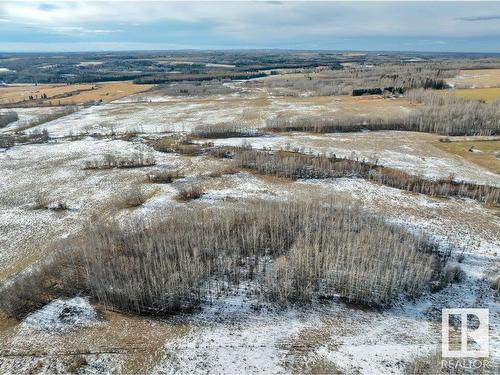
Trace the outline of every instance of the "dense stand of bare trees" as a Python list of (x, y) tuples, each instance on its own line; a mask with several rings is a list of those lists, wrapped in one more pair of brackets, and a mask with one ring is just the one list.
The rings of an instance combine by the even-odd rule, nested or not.
[(265, 129), (273, 131), (309, 131), (321, 133), (334, 132), (345, 132), (365, 130), (397, 130), (427, 132), (453, 136), (458, 135), (495, 135), (500, 134), (500, 101), (485, 103), (476, 100), (459, 98), (450, 93), (434, 92), (430, 90), (415, 90), (408, 93), (410, 100), (424, 104), (406, 113), (378, 116), (366, 116), (355, 114), (340, 114), (330, 118), (323, 118), (318, 116), (298, 117), (291, 118), (284, 116), (273, 117), (267, 120)]
[(134, 83), (139, 84), (156, 84), (173, 83), (177, 82), (181, 83), (220, 80), (246, 80), (266, 76), (266, 73), (245, 71), (241, 72), (233, 71), (206, 71), (208, 72), (194, 73), (161, 73), (150, 76), (144, 76), (134, 79)]
[(32, 119), (25, 121), (21, 123), (16, 127), (16, 131), (23, 131), (57, 119), (71, 114), (79, 110), (78, 106), (65, 106), (67, 107), (59, 108), (51, 113), (41, 114)]
[(161, 214), (124, 223), (109, 223), (93, 222), (86, 227), (84, 240), (64, 245), (64, 251), (57, 252), (41, 266), (3, 289), (0, 296), (0, 308), (9, 315), (19, 317), (57, 296), (87, 292), (107, 307), (141, 313), (169, 313), (194, 309), (201, 303), (238, 289), (242, 282), (250, 282), (256, 302), (303, 303), (320, 297), (327, 298), (339, 296), (351, 302), (381, 306), (387, 305), (400, 295), (415, 296), (427, 290), (440, 278), (447, 255), (437, 253), (435, 247), (426, 237), (418, 235), (369, 215), (343, 201), (327, 199), (289, 202), (249, 201), (240, 205), (210, 206), (197, 205), (190, 208), (178, 208), (170, 215)]
[(463, 182), (457, 182), (450, 178), (446, 179), (430, 180), (417, 176), (408, 174), (403, 171), (374, 164), (370, 162), (318, 155), (308, 155), (286, 151), (270, 152), (253, 150), (248, 148), (234, 149), (234, 160), (238, 166), (254, 170), (259, 173), (268, 174), (292, 178), (319, 178), (342, 177), (358, 177), (368, 179), (392, 187), (413, 192), (436, 196), (450, 196), (468, 198), (496, 205), (500, 205), (500, 188)]
[(266, 122), (265, 130), (278, 132), (301, 131), (306, 131), (318, 133), (343, 132), (352, 132), (364, 130), (411, 130), (406, 127), (407, 116), (403, 114), (396, 116), (373, 116), (369, 117), (355, 114), (341, 114), (330, 118), (326, 118), (318, 116), (310, 116), (292, 117), (280, 116), (269, 118)]
[(0, 148), (5, 148), (7, 149), (16, 145), (29, 144), (42, 143), (49, 142), (50, 138), (48, 131), (44, 129), (40, 131), (38, 130), (32, 131), (26, 134), (21, 132), (0, 134)]
[(456, 97), (450, 92), (445, 94), (441, 92), (434, 92), (431, 90), (412, 90), (407, 94), (411, 100), (425, 104), (416, 111), (410, 113), (407, 120), (413, 130), (428, 132), (432, 132), (445, 135), (495, 135), (500, 134), (500, 100), (485, 103), (477, 100)]
[(0, 114), (0, 128), (6, 127), (8, 125), (13, 122), (17, 121), (19, 118), (17, 112), (13, 111), (7, 111), (9, 112), (1, 113)]
[(194, 128), (192, 132), (192, 136), (196, 137), (207, 138), (220, 138), (243, 137), (249, 137), (258, 136), (262, 134), (257, 130), (256, 126), (252, 124), (236, 123), (219, 123), (217, 124), (211, 124), (199, 125)]
[(286, 96), (300, 96), (305, 94), (314, 95), (351, 95), (359, 90), (380, 89), (379, 92), (402, 92), (414, 88), (442, 88), (446, 87), (444, 79), (456, 76), (459, 70), (454, 67), (447, 67), (443, 64), (431, 63), (408, 63), (404, 64), (356, 65), (338, 70), (325, 70), (318, 72), (304, 73), (303, 77), (289, 77), (285, 76), (259, 82), (267, 87), (273, 95)]
[(152, 93), (157, 95), (176, 96), (198, 96), (221, 95), (225, 95), (233, 93), (235, 90), (218, 80), (214, 80), (210, 81), (190, 82), (185, 82), (169, 84), (163, 84), (159, 85), (152, 90)]
[(125, 229), (117, 225), (92, 227), (88, 229), (90, 239), (83, 253), (89, 288), (99, 301), (108, 306), (142, 313), (155, 312), (172, 312), (193, 308), (203, 300), (226, 290), (237, 287), (240, 282), (249, 279), (256, 283), (259, 296), (273, 301), (304, 302), (318, 296), (340, 295), (350, 301), (373, 305), (386, 305), (403, 292), (414, 296), (427, 289), (430, 281), (439, 276), (439, 262), (426, 238), (413, 235), (401, 228), (388, 225), (351, 207), (325, 202), (300, 202), (278, 203), (255, 201), (241, 207), (180, 209), (171, 217), (155, 217), (141, 223), (135, 222)]

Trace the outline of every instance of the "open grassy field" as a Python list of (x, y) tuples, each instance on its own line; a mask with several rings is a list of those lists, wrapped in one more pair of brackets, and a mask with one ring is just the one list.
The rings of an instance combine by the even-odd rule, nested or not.
[(496, 156), (500, 154), (500, 139), (495, 140), (470, 140), (446, 142), (434, 142), (433, 144), (440, 149), (453, 154), (461, 156), (461, 157), (495, 173), (500, 174), (500, 159)]
[(406, 98), (384, 99), (379, 96), (364, 96), (360, 97), (338, 96), (273, 97), (265, 91), (256, 90), (235, 95), (226, 95), (214, 97), (177, 97), (157, 95), (154, 91), (141, 93), (124, 98), (104, 106), (91, 107), (44, 125), (53, 136), (60, 136), (85, 132), (91, 132), (128, 131), (135, 130), (153, 132), (189, 132), (197, 126), (229, 122), (243, 123), (259, 128), (265, 126), (267, 118), (280, 115), (295, 117), (310, 115), (321, 116), (328, 118), (344, 114), (354, 114), (368, 116), (400, 115), (411, 110), (414, 106)]
[(495, 100), (500, 98), (500, 88), (493, 87), (491, 88), (477, 88), (461, 89), (457, 89), (454, 91), (457, 96), (472, 99), (476, 99), (486, 101), (490, 101)]
[(461, 70), (458, 76), (454, 78), (446, 80), (450, 83), (453, 84), (457, 87), (482, 88), (492, 87), (496, 87), (500, 86), (500, 69), (481, 69), (479, 70)]
[(17, 103), (28, 104), (25, 102), (31, 102), (41, 105), (60, 105), (81, 104), (92, 101), (98, 101), (109, 102), (125, 96), (147, 90), (153, 86), (149, 85), (137, 85), (130, 82), (108, 82), (110, 83), (86, 84), (56, 85), (21, 85), (17, 86), (0, 87), (0, 105), (5, 104), (13, 104)]

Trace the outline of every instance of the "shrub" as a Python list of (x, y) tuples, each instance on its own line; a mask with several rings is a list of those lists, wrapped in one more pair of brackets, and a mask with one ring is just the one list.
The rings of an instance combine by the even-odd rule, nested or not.
[[(480, 374), (489, 374), (498, 373), (498, 365), (491, 362), (489, 360), (479, 361), (475, 358), (462, 358), (463, 363), (474, 363), (476, 366), (464, 366), (456, 365), (457, 362), (453, 361), (447, 361), (448, 358), (442, 356), (441, 347), (437, 347), (430, 354), (413, 358), (410, 362), (405, 364), (404, 370), (404, 374), (409, 375), (426, 375), (430, 374), (439, 375), (444, 375), (459, 374), (463, 375)], [(459, 332), (452, 332), (450, 345), (455, 345), (459, 346), (461, 341)]]
[(178, 153), (182, 155), (193, 156), (198, 156), (206, 153), (209, 148), (213, 147), (213, 143), (205, 143), (201, 144), (192, 142), (190, 139), (176, 140), (169, 138), (165, 138), (151, 143), (152, 147), (157, 151), (169, 153)]
[(70, 209), (68, 205), (66, 203), (62, 202), (58, 202), (57, 204), (52, 206), (48, 206), (49, 209), (55, 211), (65, 211)]
[(223, 173), (224, 172), (220, 169), (215, 169), (217, 170), (214, 170), (210, 172), (209, 172), (208, 176), (212, 178), (217, 178), (222, 177)]
[(466, 276), (465, 272), (461, 269), (459, 265), (455, 264), (448, 264), (444, 269), (442, 275), (442, 284), (445, 285), (452, 283), (458, 283), (462, 282), (465, 278)]
[(28, 134), (25, 134), (21, 132), (17, 132), (14, 134), (0, 134), (0, 148), (5, 148), (7, 149), (17, 144), (31, 144), (44, 143), (49, 141), (50, 137), (48, 132), (45, 128), (41, 131), (34, 131)]
[(192, 143), (189, 144), (182, 144), (176, 145), (175, 149), (175, 153), (176, 152), (182, 155), (193, 156), (195, 156), (202, 155), (204, 151), (203, 146), (199, 144)]
[(146, 156), (141, 153), (135, 153), (134, 155), (127, 157), (121, 157), (110, 154), (105, 154), (103, 158), (99, 160), (86, 161), (85, 164), (84, 169), (90, 170), (95, 169), (127, 168), (133, 168), (148, 167), (156, 165), (156, 159), (152, 156)]
[(210, 150), (210, 155), (213, 157), (220, 159), (229, 159), (233, 157), (234, 155), (233, 148), (229, 147), (218, 147)]
[(152, 146), (156, 151), (168, 153), (176, 151), (175, 150), (175, 146), (176, 142), (175, 140), (171, 138), (166, 137), (159, 140), (152, 142)]
[(185, 177), (177, 170), (173, 171), (159, 171), (152, 174), (148, 175), (148, 180), (153, 183), (172, 183), (174, 180), (179, 179)]
[(430, 355), (416, 357), (406, 364), (404, 370), (404, 374), (410, 375), (425, 374), (439, 374), (443, 373), (443, 369), (442, 362), (443, 359), (440, 350), (436, 350), (429, 354)]
[(498, 292), (500, 291), (500, 276), (496, 276), (496, 278), (493, 278), (490, 283), (490, 286), (495, 290)]
[(203, 194), (203, 189), (199, 186), (198, 185), (190, 184), (191, 185), (186, 185), (179, 188), (177, 196), (176, 195), (177, 200), (182, 201), (188, 201), (196, 199), (199, 199), (204, 193)]
[(488, 283), (493, 290), (497, 292), (500, 292), (500, 263), (497, 262), (494, 267), (485, 274), (485, 278)]
[(8, 149), (9, 148), (14, 146), (16, 142), (16, 141), (15, 137), (9, 134), (0, 134), (0, 148)]
[(125, 191), (121, 197), (122, 207), (129, 208), (133, 208), (138, 207), (144, 204), (150, 197), (150, 195), (146, 194), (144, 190), (143, 191), (139, 185), (132, 185), (129, 189)]
[(25, 143), (44, 143), (49, 141), (50, 137), (48, 131), (44, 129), (40, 131), (39, 130), (35, 130), (24, 136), (20, 137), (20, 140)]
[(38, 192), (35, 197), (35, 202), (32, 208), (35, 209), (45, 209), (49, 208), (50, 203), (50, 199), (48, 193), (46, 192)]
[(226, 166), (223, 171), (223, 174), (230, 175), (236, 174), (240, 172), (241, 171), (237, 168), (233, 166)]

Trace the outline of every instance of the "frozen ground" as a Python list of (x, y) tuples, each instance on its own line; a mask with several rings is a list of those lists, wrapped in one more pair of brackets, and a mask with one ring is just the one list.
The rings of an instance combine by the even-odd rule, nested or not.
[[(100, 133), (108, 134), (112, 131), (119, 132), (135, 131), (152, 133), (163, 132), (189, 132), (198, 125), (234, 122), (260, 127), (264, 125), (267, 118), (282, 114), (293, 116), (319, 115), (330, 117), (338, 113), (353, 113), (378, 115), (390, 113), (398, 114), (410, 110), (411, 106), (407, 100), (403, 99), (386, 100), (382, 99), (370, 99), (347, 97), (273, 97), (261, 88), (238, 88), (238, 92), (226, 95), (217, 95), (213, 97), (177, 97), (156, 95), (152, 92), (138, 94), (100, 106), (94, 106), (42, 125), (38, 129), (47, 129), (53, 138), (71, 134)], [(243, 84), (233, 83), (239, 87)]]
[(381, 131), (377, 132), (343, 133), (318, 135), (302, 133), (295, 133), (281, 134), (257, 137), (232, 138), (211, 140), (216, 145), (239, 146), (243, 144), (249, 144), (258, 149), (266, 148), (275, 150), (279, 149), (296, 150), (307, 153), (333, 155), (340, 157), (357, 158), (400, 169), (415, 175), (420, 175), (430, 178), (446, 178), (452, 174), (457, 180), (500, 186), (500, 176), (457, 156), (446, 153), (433, 146), (432, 143), (437, 141), (438, 137), (434, 135), (411, 132)]
[(7, 109), (0, 109), (0, 113), (14, 111), (18, 114), (19, 119), (16, 121), (11, 123), (5, 127), (0, 129), (0, 134), (9, 132), (15, 130), (20, 127), (22, 127), (41, 116), (50, 114), (62, 107), (33, 107), (31, 108), (14, 108), (6, 110)]
[[(367, 210), (384, 215), (389, 220), (432, 235), (446, 250), (450, 245), (454, 250), (454, 258), (461, 254), (465, 256), (460, 266), (467, 272), (467, 278), (462, 284), (451, 286), (441, 292), (425, 296), (413, 302), (402, 302), (386, 312), (353, 308), (338, 301), (309, 308), (291, 308), (283, 310), (254, 310), (255, 301), (246, 299), (244, 294), (235, 294), (204, 307), (201, 313), (167, 319), (159, 323), (162, 329), (170, 333), (159, 347), (151, 371), (157, 373), (201, 373), (206, 371), (232, 373), (283, 372), (302, 371), (319, 366), (353, 372), (372, 373), (386, 372), (401, 373), (406, 363), (416, 356), (422, 356), (435, 351), (439, 344), (440, 330), (439, 312), (442, 307), (490, 307), (491, 330), (499, 330), (499, 306), (491, 290), (482, 280), (483, 273), (494, 266), (500, 246), (498, 231), (500, 220), (494, 212), (471, 200), (443, 200), (405, 192), (359, 180), (344, 179), (289, 183), (274, 187), (247, 174), (238, 174), (231, 177), (233, 189), (217, 190), (209, 193), (204, 202), (213, 202), (231, 197), (249, 196), (279, 191), (279, 197), (295, 197), (300, 195), (333, 193), (359, 200)], [(13, 330), (10, 343), (11, 351), (21, 350), (28, 342), (41, 346), (47, 334), (40, 333), (38, 328), (23, 323), (21, 327)], [(108, 367), (121, 366), (132, 351), (124, 350), (108, 359)], [(499, 338), (492, 336), (493, 357), (498, 358)], [(9, 369), (20, 363), (9, 357), (4, 368)], [(98, 347), (104, 357), (110, 356), (105, 345)], [(181, 334), (171, 337), (170, 332), (186, 327)], [(137, 338), (129, 343), (131, 347), (142, 345)], [(42, 356), (46, 362), (53, 363), (54, 358)], [(79, 348), (78, 340), (74, 339), (71, 347)], [(89, 356), (87, 363), (92, 364), (96, 357)], [(51, 332), (50, 335), (60, 337), (62, 333)], [(82, 332), (90, 328), (77, 328)]]
[[(22, 323), (0, 318), (0, 373), (67, 372), (72, 369), (92, 373), (128, 372), (181, 373), (280, 373), (339, 370), (354, 373), (402, 373), (406, 362), (437, 350), (440, 338), (440, 308), (445, 307), (490, 307), (491, 339), (492, 357), (498, 361), (500, 317), (498, 299), (483, 279), (486, 273), (498, 265), (500, 249), (500, 217), (496, 211), (471, 200), (443, 199), (414, 194), (356, 179), (333, 179), (295, 182), (279, 179), (257, 177), (248, 173), (208, 177), (209, 173), (223, 168), (223, 161), (202, 157), (191, 157), (156, 152), (139, 138), (130, 141), (88, 137), (73, 141), (61, 138), (46, 144), (17, 146), (0, 154), (0, 280), (4, 280), (36, 264), (66, 237), (78, 234), (85, 222), (93, 215), (127, 218), (167, 212), (182, 204), (174, 200), (178, 186), (193, 182), (202, 184), (206, 192), (201, 199), (187, 204), (217, 204), (252, 197), (274, 199), (335, 195), (357, 201), (367, 210), (387, 220), (432, 236), (443, 250), (452, 248), (452, 258), (466, 273), (466, 281), (413, 301), (401, 301), (387, 311), (357, 308), (335, 301), (306, 308), (292, 307), (285, 309), (268, 308), (254, 309), (257, 302), (237, 293), (203, 306), (202, 311), (196, 314), (157, 319), (115, 313), (90, 304), (84, 297), (55, 301), (30, 315)], [(188, 131), (197, 124), (230, 121), (235, 115), (253, 121), (273, 111), (322, 111), (334, 113), (337, 108), (329, 101), (313, 105), (305, 99), (279, 100), (270, 97), (256, 117), (240, 97), (218, 99), (216, 105), (204, 99), (163, 98), (153, 103), (128, 100), (86, 109), (44, 125), (54, 137), (71, 134), (133, 130), (143, 132)], [(498, 176), (432, 146), (438, 137), (426, 134), (394, 132), (369, 132), (352, 134), (313, 135), (300, 133), (246, 139), (257, 147), (301, 149), (305, 152), (334, 153), (339, 156), (357, 156), (430, 177), (447, 177), (451, 172), (459, 179), (500, 186)], [(158, 164), (149, 168), (85, 170), (85, 161), (104, 158), (106, 154), (129, 156), (138, 153), (154, 157)], [(136, 184), (151, 195), (141, 207), (120, 210), (117, 200), (130, 186)], [(185, 177), (170, 184), (150, 184), (145, 178), (150, 172), (165, 170), (181, 170)], [(62, 212), (48, 209), (33, 209), (40, 194), (46, 196), (50, 205), (64, 203), (70, 208)], [(214, 140), (218, 144), (240, 145), (243, 139)], [(263, 100), (253, 92), (255, 104)]]
[(56, 330), (73, 329), (96, 324), (97, 320), (97, 316), (96, 312), (87, 299), (80, 297), (77, 297), (65, 300), (63, 299), (56, 300), (31, 314), (26, 317), (22, 324), (22, 329), (31, 329), (29, 328), (48, 330)]

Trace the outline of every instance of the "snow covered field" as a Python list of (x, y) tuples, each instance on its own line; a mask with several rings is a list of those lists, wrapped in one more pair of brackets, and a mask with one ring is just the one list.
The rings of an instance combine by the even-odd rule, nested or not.
[(108, 134), (112, 131), (119, 132), (135, 131), (151, 133), (156, 132), (189, 132), (198, 125), (234, 122), (260, 127), (265, 125), (265, 121), (268, 117), (284, 114), (288, 116), (320, 115), (330, 117), (338, 113), (352, 113), (376, 115), (405, 113), (412, 107), (406, 99), (385, 100), (381, 99), (368, 99), (348, 97), (274, 97), (259, 88), (241, 88), (242, 83), (231, 83), (240, 91), (226, 95), (217, 95), (206, 97), (180, 97), (164, 96), (150, 92), (132, 95), (102, 106), (94, 106), (42, 125), (39, 129), (47, 129), (54, 138), (72, 134), (99, 133)]
[[(413, 301), (401, 300), (388, 310), (363, 309), (335, 301), (304, 307), (277, 308), (265, 305), (255, 310), (255, 301), (241, 292), (205, 304), (199, 313), (154, 319), (106, 311), (82, 296), (54, 301), (19, 322), (2, 318), (0, 325), (0, 373), (33, 371), (62, 372), (78, 364), (79, 371), (105, 373), (120, 371), (163, 373), (275, 373), (337, 371), (352, 373), (402, 373), (406, 364), (415, 358), (428, 355), (440, 348), (440, 309), (446, 307), (488, 307), (490, 312), (491, 348), (491, 359), (500, 359), (500, 308), (497, 297), (484, 279), (489, 270), (498, 270), (500, 247), (500, 218), (498, 211), (471, 200), (434, 198), (374, 184), (365, 180), (345, 178), (295, 182), (256, 176), (246, 172), (209, 177), (210, 173), (223, 167), (225, 162), (205, 157), (193, 157), (155, 151), (140, 136), (127, 141), (112, 137), (69, 139), (67, 135), (137, 131), (144, 137), (151, 133), (189, 132), (197, 125), (236, 121), (254, 122), (261, 127), (268, 115), (279, 113), (332, 115), (344, 108), (333, 99), (315, 104), (310, 98), (261, 98), (253, 92), (249, 97), (195, 98), (160, 98), (138, 101), (136, 96), (108, 104), (88, 108), (39, 126), (37, 130), (46, 129), (55, 140), (48, 143), (16, 146), (0, 153), (0, 282), (30, 268), (61, 244), (64, 238), (78, 234), (90, 217), (116, 214), (116, 199), (134, 184), (151, 194), (141, 207), (121, 210), (118, 214), (124, 218), (171, 211), (180, 205), (207, 205), (253, 197), (267, 199), (294, 199), (302, 197), (337, 195), (359, 202), (364, 209), (389, 221), (432, 236), (443, 251), (452, 248), (452, 262), (459, 264), (466, 274), (464, 281)], [(458, 157), (439, 150), (430, 144), (438, 139), (435, 135), (398, 132), (368, 132), (316, 135), (297, 133), (248, 138), (216, 139), (215, 145), (240, 145), (244, 140), (256, 147), (300, 149), (304, 152), (355, 156), (431, 178), (454, 176), (459, 180), (500, 186), (500, 177)], [(101, 160), (108, 154), (127, 157), (139, 153), (156, 159), (156, 166), (141, 168), (85, 170), (86, 161)], [(180, 203), (174, 199), (178, 187), (194, 181), (203, 185), (205, 193), (198, 201)], [(171, 184), (154, 184), (147, 182), (147, 174), (161, 170), (180, 170), (184, 177)], [(64, 202), (68, 210), (34, 209), (41, 195), (53, 206)], [(19, 118), (35, 115), (27, 109)], [(396, 102), (397, 110), (408, 110)]]

